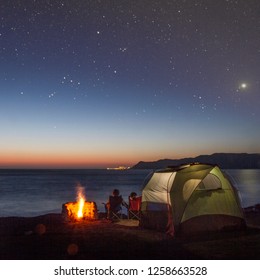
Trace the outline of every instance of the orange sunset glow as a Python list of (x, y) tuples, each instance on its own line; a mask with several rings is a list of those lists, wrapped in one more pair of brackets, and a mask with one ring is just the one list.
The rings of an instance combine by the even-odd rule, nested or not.
[[(106, 149), (102, 148), (91, 151), (89, 150), (81, 152), (75, 149), (71, 151), (63, 149), (57, 149), (56, 152), (53, 148), (40, 150), (39, 146), (39, 151), (31, 149), (21, 149), (17, 148), (13, 150), (0, 151), (0, 168), (100, 168), (115, 167), (123, 165), (124, 166), (132, 166), (141, 161), (154, 161), (165, 158), (172, 159), (177, 159), (185, 157), (196, 156), (200, 154), (210, 154), (214, 150), (208, 149), (201, 149), (197, 148), (195, 152), (191, 148), (182, 149), (179, 147), (175, 152), (171, 152), (172, 149), (168, 148), (168, 152), (164, 147), (159, 147), (156, 149), (144, 149), (132, 147), (123, 149), (121, 148), (117, 150), (116, 147)], [(235, 145), (233, 151), (231, 147), (220, 149), (221, 152), (237, 152)]]
[(135, 165), (140, 161), (154, 161), (162, 159), (177, 159), (215, 153), (260, 153), (259, 47), (258, 1), (211, 1), (207, 4), (194, 1), (122, 1), (104, 1), (104, 5), (99, 1), (15, 1), (1, 1), (2, 23), (0, 27), (0, 72), (0, 168), (100, 168)]
[(77, 155), (48, 154), (38, 153), (19, 153), (17, 154), (10, 154), (2, 155), (0, 159), (0, 167), (5, 168), (78, 168), (93, 167), (100, 168), (112, 165), (116, 165), (119, 163), (126, 164), (128, 165), (133, 163), (125, 162), (122, 157), (114, 158), (110, 156), (93, 155), (89, 156)]
[(49, 151), (45, 149), (41, 151), (34, 150), (18, 149), (19, 148), (12, 150), (0, 151), (0, 167), (3, 168), (99, 168), (114, 167), (120, 165), (130, 166), (135, 164), (139, 161), (144, 159), (155, 160), (157, 157), (149, 157), (149, 153), (144, 151), (143, 153), (129, 149), (124, 152), (123, 150), (116, 151), (116, 149), (111, 149), (107, 151), (103, 149), (84, 152), (80, 152), (76, 150), (71, 151), (67, 150), (59, 150), (55, 151), (50, 148)]

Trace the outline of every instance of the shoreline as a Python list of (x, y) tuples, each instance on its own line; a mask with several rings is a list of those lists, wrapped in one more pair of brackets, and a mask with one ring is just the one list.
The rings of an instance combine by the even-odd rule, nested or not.
[(60, 214), (51, 213), (44, 215), (32, 217), (0, 217), (0, 259), (5, 260), (27, 260), (31, 259), (48, 260), (84, 259), (99, 260), (122, 259), (126, 260), (165, 259), (260, 259), (260, 212), (252, 211), (245, 213), (248, 228), (244, 231), (220, 232), (197, 236), (190, 238), (181, 237), (169, 238), (165, 233), (147, 229), (140, 228), (137, 223), (126, 219), (121, 223), (109, 221), (105, 219), (100, 219), (91, 221), (71, 222), (65, 222)]

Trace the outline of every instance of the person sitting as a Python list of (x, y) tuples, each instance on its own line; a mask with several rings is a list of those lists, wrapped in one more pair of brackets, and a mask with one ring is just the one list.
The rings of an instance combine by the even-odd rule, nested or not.
[(128, 218), (132, 219), (136, 219), (140, 220), (140, 216), (141, 202), (142, 198), (140, 195), (139, 198), (135, 192), (132, 192), (129, 197), (129, 203), (128, 214)]
[(106, 210), (108, 219), (112, 219), (114, 217), (112, 216), (118, 217), (117, 214), (122, 208), (121, 206), (123, 202), (123, 199), (118, 189), (114, 189), (112, 195), (113, 196), (109, 196), (109, 200), (108, 201), (105, 205)]
[(137, 196), (137, 193), (133, 192), (132, 192), (129, 197), (130, 200), (135, 200)]

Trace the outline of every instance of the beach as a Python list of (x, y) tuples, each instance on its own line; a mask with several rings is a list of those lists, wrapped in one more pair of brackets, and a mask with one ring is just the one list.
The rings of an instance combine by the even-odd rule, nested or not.
[[(0, 221), (0, 259), (5, 260), (90, 260), (103, 260), (122, 259), (126, 260), (167, 259), (260, 259), (260, 230), (256, 227), (260, 226), (260, 213), (258, 208), (247, 207), (258, 203), (260, 170), (234, 170), (228, 172), (236, 182), (242, 198), (242, 207), (246, 209), (246, 219), (249, 228), (244, 231), (222, 232), (186, 238), (182, 236), (177, 236), (172, 239), (164, 233), (139, 227), (136, 221), (124, 219), (119, 222), (111, 222), (102, 217), (103, 203), (114, 188), (120, 189), (122, 195), (125, 199), (133, 190), (140, 195), (142, 183), (149, 171), (129, 170), (122, 172), (110, 170), (1, 170)], [(97, 203), (99, 216), (98, 220), (77, 222), (68, 222), (63, 219), (61, 212), (63, 203), (75, 200), (77, 182), (84, 187), (87, 199)]]
[(0, 259), (5, 260), (67, 260), (71, 259), (78, 260), (110, 260), (123, 259), (127, 260), (162, 259), (254, 259), (260, 259), (260, 212), (250, 211), (246, 215), (247, 229), (242, 231), (220, 232), (186, 238), (179, 236), (172, 239), (163, 232), (145, 229), (138, 226), (138, 221), (125, 219), (118, 222), (112, 222), (103, 218), (91, 221), (71, 222), (64, 221), (62, 215), (54, 213), (33, 217), (4, 217), (0, 218)]

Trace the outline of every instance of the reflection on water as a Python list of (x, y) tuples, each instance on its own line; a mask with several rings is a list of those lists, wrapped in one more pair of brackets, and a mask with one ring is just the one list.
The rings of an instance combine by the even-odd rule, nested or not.
[(248, 170), (244, 169), (240, 170), (233, 170), (229, 169), (231, 170), (225, 170), (226, 172), (231, 178), (235, 186), (239, 191), (241, 199), (242, 206), (245, 207), (252, 206), (256, 204), (260, 203), (260, 170)]
[(114, 188), (118, 188), (125, 199), (127, 199), (128, 195), (133, 191), (141, 195), (141, 189), (142, 183), (148, 172), (143, 170), (114, 171), (100, 170), (0, 170), (0, 216), (32, 216), (49, 213), (61, 213), (62, 204), (67, 202), (76, 200), (78, 183), (84, 187), (87, 201), (95, 201), (99, 210), (103, 213), (104, 207), (103, 202), (106, 202), (109, 196), (112, 192)]
[[(87, 201), (95, 201), (99, 210), (103, 213), (104, 209), (102, 202), (106, 202), (108, 197), (114, 188), (118, 188), (126, 201), (129, 194), (134, 191), (139, 195), (142, 189), (143, 181), (150, 172), (149, 170), (129, 170), (125, 171), (89, 170), (0, 170), (0, 216), (35, 216), (40, 214), (53, 213), (60, 213), (62, 204), (67, 202), (76, 200), (76, 187), (79, 183), (84, 187)], [(260, 170), (224, 170), (231, 177), (234, 184), (240, 192), (243, 207), (254, 205), (260, 202)]]

